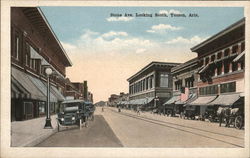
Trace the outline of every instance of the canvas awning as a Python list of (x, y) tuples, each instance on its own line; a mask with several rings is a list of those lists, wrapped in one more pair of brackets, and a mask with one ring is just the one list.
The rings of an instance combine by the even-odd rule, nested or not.
[(65, 99), (65, 98), (59, 91), (56, 87), (52, 86), (51, 85), (51, 90), (54, 95), (55, 95), (59, 102), (60, 101), (64, 101)]
[(197, 96), (196, 93), (191, 93), (193, 94), (189, 94), (189, 96), (187, 100), (182, 102), (181, 100), (176, 101), (175, 104), (186, 104), (193, 101), (196, 97)]
[[(45, 84), (40, 80), (34, 77), (30, 76), (28, 76), (31, 82), (45, 95), (43, 96), (47, 96), (47, 88)], [(52, 91), (50, 91), (50, 102), (56, 102), (58, 101), (54, 94), (53, 95)]]
[(233, 61), (233, 62), (237, 62), (238, 61), (245, 55), (245, 51), (244, 51), (238, 55)]
[(162, 105), (170, 104), (173, 104), (179, 100), (180, 100), (180, 96), (174, 96), (171, 98)]
[(214, 100), (217, 96), (201, 96), (199, 97), (193, 101), (187, 104), (190, 105), (207, 105)]
[(28, 94), (27, 99), (32, 99), (37, 100), (46, 101), (46, 97), (40, 90), (40, 89), (35, 86), (33, 82), (31, 82), (30, 78), (29, 80), (29, 75), (13, 67), (11, 69), (11, 75), (16, 81), (19, 85), (25, 89), (25, 91), (29, 92), (29, 96)]
[(229, 106), (233, 105), (236, 101), (240, 99), (240, 94), (236, 94), (238, 93), (234, 94), (228, 94), (220, 95), (213, 101), (208, 104), (209, 105), (216, 105)]
[(149, 98), (145, 98), (133, 100), (128, 101), (128, 104), (135, 105), (142, 105), (150, 103), (154, 98), (155, 97), (151, 97)]
[(11, 98), (30, 98), (30, 93), (21, 86), (16, 79), (12, 76), (11, 77)]

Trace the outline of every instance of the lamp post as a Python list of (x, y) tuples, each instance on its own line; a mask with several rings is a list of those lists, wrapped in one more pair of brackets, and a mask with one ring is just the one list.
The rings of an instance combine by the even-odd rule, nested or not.
[(45, 70), (45, 72), (47, 76), (47, 109), (46, 118), (46, 122), (44, 128), (47, 129), (51, 129), (53, 128), (51, 123), (50, 112), (50, 78), (49, 78), (53, 71), (52, 70), (50, 67), (47, 67)]

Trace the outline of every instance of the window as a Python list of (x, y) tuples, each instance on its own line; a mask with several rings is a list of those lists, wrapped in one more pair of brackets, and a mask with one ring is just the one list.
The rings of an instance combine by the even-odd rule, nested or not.
[(24, 102), (24, 109), (23, 107), (24, 112), (23, 110), (25, 117), (25, 119), (28, 119), (33, 118), (33, 103), (31, 102)]
[(222, 52), (219, 52), (217, 55), (217, 59), (221, 59), (222, 55)]
[(232, 70), (233, 72), (238, 70), (238, 63), (236, 62), (232, 62)]
[(245, 49), (245, 42), (241, 43), (241, 51), (242, 53)]
[(239, 52), (238, 51), (238, 44), (234, 46), (233, 46), (232, 50), (232, 54)]
[(169, 78), (168, 80), (168, 74), (164, 72), (163, 72), (161, 73), (160, 74), (160, 87), (169, 87), (168, 82)]
[(214, 61), (215, 59), (215, 55), (212, 55), (211, 57), (211, 61)]
[(229, 55), (229, 48), (224, 51), (224, 55), (225, 57)]
[(230, 62), (227, 60), (225, 60), (224, 63), (224, 73), (228, 73), (229, 72), (229, 68)]
[(39, 108), (39, 115), (44, 115), (45, 113), (45, 102), (38, 102)]
[(180, 90), (182, 86), (182, 80), (181, 79), (177, 81), (175, 81), (175, 90)]
[(218, 92), (218, 85), (215, 85), (211, 86), (203, 87), (199, 88), (199, 94), (202, 95), (211, 95), (219, 93)]
[(232, 82), (228, 83), (222, 84), (220, 86), (220, 92), (222, 93), (235, 92), (236, 90), (236, 82)]
[[(21, 49), (20, 48), (21, 43), (20, 40), (20, 35), (18, 31), (17, 30), (13, 30), (13, 33), (11, 39), (12, 37), (12, 40), (11, 45), (12, 43), (11, 50), (12, 48), (11, 53), (11, 55), (14, 59), (19, 60), (20, 60), (21, 55), (20, 54)], [(12, 29), (14, 29), (13, 26)]]
[(221, 75), (222, 73), (222, 62), (219, 62), (217, 65), (217, 75)]
[(205, 61), (205, 65), (207, 65), (209, 62), (209, 57), (207, 57)]

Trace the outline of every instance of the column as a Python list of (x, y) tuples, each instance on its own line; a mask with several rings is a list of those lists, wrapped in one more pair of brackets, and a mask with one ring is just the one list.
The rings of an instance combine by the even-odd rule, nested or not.
[(152, 86), (154, 89), (155, 85), (155, 75), (156, 74), (152, 75)]
[[(222, 71), (221, 73), (223, 76), (224, 72), (224, 61), (222, 59)], [(221, 53), (221, 58), (225, 58), (224, 57), (225, 50), (222, 50)]]
[[(241, 52), (242, 48), (241, 47), (241, 43), (238, 43), (238, 50), (237, 54), (239, 55)], [(241, 70), (241, 63), (239, 61), (237, 64), (237, 70)]]

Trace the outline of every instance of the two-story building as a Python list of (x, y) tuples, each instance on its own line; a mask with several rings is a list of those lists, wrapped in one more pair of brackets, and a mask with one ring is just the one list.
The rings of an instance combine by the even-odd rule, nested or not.
[[(241, 100), (244, 101), (244, 85), (245, 55), (245, 17), (209, 38), (203, 42), (190, 49), (198, 54), (198, 74), (199, 74), (197, 86), (198, 88), (198, 98), (189, 105), (220, 105), (231, 106), (235, 103), (241, 98)], [(201, 113), (204, 113), (205, 106), (201, 106)], [(239, 104), (244, 104), (243, 101)]]
[(179, 114), (184, 111), (183, 110), (183, 105), (188, 103), (189, 102), (194, 100), (197, 96), (197, 91), (198, 73), (197, 75), (198, 69), (198, 58), (194, 58), (190, 60), (171, 69), (171, 73), (173, 78), (173, 83), (172, 81), (173, 87), (173, 93), (172, 98), (165, 102), (164, 105), (166, 109), (166, 113), (174, 115), (175, 113)]
[(129, 104), (150, 106), (160, 106), (167, 100), (172, 96), (172, 81), (171, 68), (175, 67), (175, 66), (179, 65), (179, 63), (157, 62), (151, 62), (151, 63), (147, 65), (135, 74), (126, 80), (129, 82)]
[(72, 65), (70, 60), (48, 22), (40, 9), (36, 7), (12, 7), (11, 10), (11, 120), (14, 121), (25, 120), (34, 118), (44, 116), (46, 110), (47, 84), (47, 77), (45, 73), (45, 68), (50, 67), (53, 71), (52, 75), (50, 75), (51, 87), (50, 92), (51, 112), (55, 112), (58, 107), (59, 103), (65, 99), (63, 95), (65, 88), (65, 68)]

